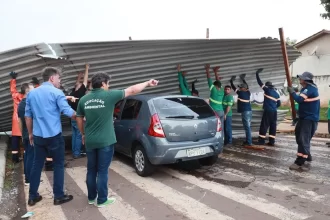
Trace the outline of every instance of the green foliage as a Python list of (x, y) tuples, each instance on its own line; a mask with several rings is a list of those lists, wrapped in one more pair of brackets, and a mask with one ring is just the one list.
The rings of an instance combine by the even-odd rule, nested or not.
[(325, 13), (321, 13), (320, 16), (325, 19), (330, 19), (330, 0), (320, 0), (321, 2), (321, 4), (324, 8), (326, 12)]
[(286, 43), (291, 46), (292, 46), (297, 43), (297, 40), (295, 39), (290, 39), (288, 36), (286, 39)]

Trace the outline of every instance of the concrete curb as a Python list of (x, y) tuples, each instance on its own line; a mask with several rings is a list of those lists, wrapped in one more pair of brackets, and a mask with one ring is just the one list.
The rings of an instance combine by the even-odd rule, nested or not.
[(6, 162), (7, 142), (6, 144), (7, 137), (1, 137), (0, 140), (0, 202), (2, 199), (2, 194), (4, 183), (5, 174)]

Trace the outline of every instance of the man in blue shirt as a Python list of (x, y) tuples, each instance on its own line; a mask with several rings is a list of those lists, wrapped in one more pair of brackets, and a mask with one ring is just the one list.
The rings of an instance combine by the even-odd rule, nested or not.
[(243, 82), (243, 84), (239, 85), (239, 89), (236, 88), (233, 82), (234, 79), (235, 81), (235, 76), (231, 78), (230, 82), (233, 89), (238, 95), (237, 102), (237, 109), (238, 113), (241, 113), (243, 126), (245, 131), (246, 137), (246, 141), (242, 144), (246, 147), (251, 148), (252, 146), (251, 124), (252, 116), (252, 112), (250, 100), (251, 93), (250, 93), (248, 85), (245, 80), (245, 74), (242, 74), (240, 77)]
[(275, 141), (277, 122), (277, 109), (281, 104), (279, 95), (274, 88), (274, 87), (271, 82), (267, 82), (264, 85), (260, 79), (259, 74), (264, 70), (261, 68), (257, 70), (256, 74), (256, 78), (259, 85), (264, 91), (263, 115), (262, 118), (259, 131), (259, 136), (257, 145), (263, 145), (265, 144), (266, 134), (269, 127), (269, 141), (266, 145), (273, 146), (275, 145)]
[(320, 100), (317, 86), (313, 83), (313, 74), (309, 72), (305, 72), (302, 74), (297, 76), (300, 80), (300, 84), (303, 85), (299, 95), (295, 93), (294, 89), (288, 86), (288, 92), (292, 95), (294, 100), (299, 103), (299, 118), (295, 130), (296, 141), (298, 145), (297, 157), (294, 163), (289, 168), (290, 170), (307, 171), (310, 169), (310, 163), (312, 159), (310, 152), (310, 143), (313, 136), (316, 130), (319, 119), (320, 105)]
[(31, 206), (42, 200), (42, 196), (39, 195), (38, 191), (43, 163), (46, 157), (48, 150), (53, 157), (54, 175), (53, 193), (54, 191), (54, 205), (59, 205), (72, 200), (73, 196), (64, 194), (64, 159), (65, 143), (62, 134), (62, 129), (60, 117), (62, 113), (67, 116), (74, 119), (76, 116), (75, 111), (70, 107), (64, 94), (60, 89), (60, 72), (57, 68), (51, 67), (46, 67), (42, 72), (44, 83), (40, 86), (29, 93), (26, 100), (25, 116), (26, 124), (29, 136), (29, 141), (34, 150), (35, 155), (30, 175), (30, 184), (28, 205)]

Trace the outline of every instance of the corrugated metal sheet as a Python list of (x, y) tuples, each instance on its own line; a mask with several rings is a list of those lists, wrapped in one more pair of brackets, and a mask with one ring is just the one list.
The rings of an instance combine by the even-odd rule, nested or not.
[[(221, 65), (220, 73), (223, 83), (227, 84), (231, 77), (246, 73), (246, 79), (249, 84), (251, 91), (261, 91), (256, 82), (254, 74), (257, 68), (263, 67), (265, 71), (261, 75), (263, 81), (272, 81), (275, 86), (282, 87), (285, 79), (285, 75), (280, 43), (277, 39), (264, 38), (260, 39), (227, 39), (205, 40), (161, 40), (139, 41), (97, 42), (82, 43), (48, 44), (43, 43), (0, 53), (0, 79), (1, 83), (0, 94), (0, 131), (11, 130), (12, 101), (9, 90), (9, 71), (15, 71), (19, 73), (17, 81), (18, 88), (22, 82), (30, 81), (33, 76), (40, 78), (41, 69), (47, 65), (56, 66), (63, 68), (62, 85), (68, 91), (73, 87), (78, 71), (84, 71), (84, 65), (87, 61), (90, 65), (90, 76), (100, 71), (104, 71), (112, 75), (111, 88), (124, 88), (130, 85), (152, 78), (160, 80), (159, 87), (152, 89), (146, 89), (144, 93), (161, 93), (174, 94), (178, 93), (178, 86), (176, 68), (177, 63), (182, 64), (182, 69), (188, 71), (187, 78), (188, 82), (198, 78), (197, 88), (200, 92), (201, 96), (207, 98), (208, 94), (208, 89), (205, 77), (204, 64), (208, 63), (212, 66)], [(292, 47), (288, 46), (288, 55), (290, 64), (301, 54)], [(38, 57), (37, 54), (58, 56), (66, 58), (66, 60), (57, 60)], [(237, 78), (235, 84), (241, 83)], [(69, 120), (64, 120), (65, 125)]]

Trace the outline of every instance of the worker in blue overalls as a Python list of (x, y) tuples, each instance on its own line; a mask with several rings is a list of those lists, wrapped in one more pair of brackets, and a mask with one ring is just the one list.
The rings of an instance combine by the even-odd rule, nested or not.
[(269, 142), (266, 144), (270, 146), (275, 146), (276, 129), (277, 125), (277, 108), (281, 105), (280, 98), (279, 94), (277, 92), (271, 82), (267, 81), (264, 85), (260, 79), (259, 74), (264, 70), (261, 68), (257, 70), (256, 74), (256, 78), (259, 85), (264, 91), (263, 114), (260, 126), (259, 132), (259, 136), (257, 145), (265, 145), (266, 134), (269, 127)]
[(296, 141), (298, 145), (297, 157), (294, 163), (289, 168), (290, 170), (307, 171), (310, 169), (310, 163), (312, 159), (310, 151), (310, 143), (313, 136), (317, 128), (318, 123), (319, 119), (320, 105), (320, 100), (317, 86), (313, 83), (313, 74), (309, 72), (305, 72), (302, 74), (297, 76), (300, 80), (300, 84), (303, 85), (299, 95), (297, 95), (292, 87), (288, 87), (288, 92), (292, 95), (294, 100), (299, 103), (299, 118), (295, 130)]
[(236, 88), (233, 82), (233, 81), (237, 77), (233, 76), (230, 81), (231, 85), (231, 86), (238, 96), (237, 101), (237, 113), (241, 113), (242, 121), (246, 136), (246, 140), (243, 142), (243, 146), (249, 148), (253, 146), (252, 143), (251, 124), (252, 116), (252, 112), (250, 100), (251, 93), (250, 93), (248, 85), (246, 81), (245, 80), (245, 74), (243, 74), (239, 76), (243, 82), (243, 84), (239, 85), (239, 89)]

